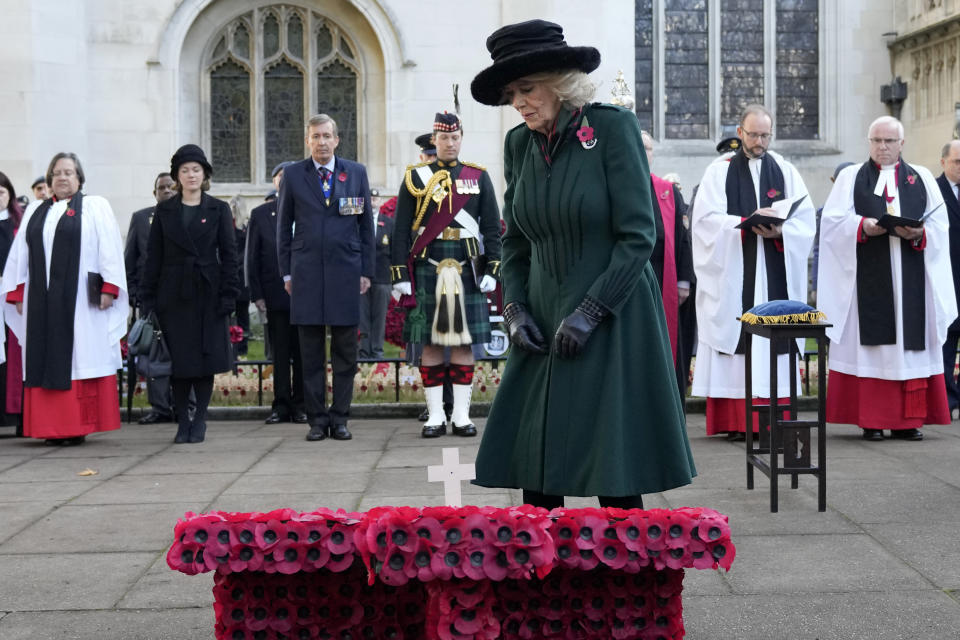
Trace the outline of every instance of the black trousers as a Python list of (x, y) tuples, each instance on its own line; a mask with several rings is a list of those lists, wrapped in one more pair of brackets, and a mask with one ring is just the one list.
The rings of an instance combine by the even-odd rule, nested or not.
[(330, 326), (331, 342), (330, 348), (333, 379), (331, 404), (328, 409), (326, 401), (326, 327), (321, 325), (298, 325), (303, 368), (303, 380), (305, 404), (311, 426), (319, 426), (347, 424), (357, 366), (358, 340), (357, 326)]
[(274, 398), (272, 409), (282, 416), (288, 418), (296, 411), (303, 410), (304, 405), (303, 371), (298, 328), (291, 325), (289, 310), (275, 310), (267, 308), (267, 329), (272, 350), (274, 391)]
[(960, 390), (958, 387), (957, 377), (954, 372), (956, 361), (958, 340), (960, 342), (960, 328), (955, 328), (952, 326), (948, 329), (948, 333), (946, 341), (942, 348), (942, 352), (944, 365), (944, 376), (948, 405), (951, 410), (960, 406)]

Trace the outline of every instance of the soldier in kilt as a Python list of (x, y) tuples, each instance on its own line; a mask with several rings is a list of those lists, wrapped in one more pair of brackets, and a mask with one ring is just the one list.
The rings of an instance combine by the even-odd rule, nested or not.
[[(474, 437), (478, 431), (468, 418), (474, 368), (472, 345), (484, 345), (491, 337), (486, 294), (495, 289), (500, 269), (500, 216), (491, 180), (483, 167), (458, 160), (463, 132), (459, 116), (438, 112), (434, 123), (435, 161), (408, 167), (398, 196), (394, 234), (392, 241), (392, 277), (395, 292), (408, 311), (403, 333), (412, 362), (419, 362), (429, 415), (422, 431), (422, 437), (437, 437), (446, 433), (446, 418), (443, 406), (443, 384), (448, 377), (452, 384), (454, 400), (451, 422), (453, 434)], [(445, 363), (445, 349), (449, 349), (449, 367)]]

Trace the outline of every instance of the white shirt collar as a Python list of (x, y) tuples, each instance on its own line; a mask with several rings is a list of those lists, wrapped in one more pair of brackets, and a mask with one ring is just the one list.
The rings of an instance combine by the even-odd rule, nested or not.
[(3, 209), (5, 210), (0, 211), (0, 221), (9, 219), (9, 213), (8, 209)]
[(335, 156), (333, 156), (329, 162), (329, 163), (322, 165), (315, 160), (311, 157), (313, 163), (316, 171), (319, 171), (320, 168), (323, 167), (327, 168), (331, 174), (334, 172), (335, 166)]

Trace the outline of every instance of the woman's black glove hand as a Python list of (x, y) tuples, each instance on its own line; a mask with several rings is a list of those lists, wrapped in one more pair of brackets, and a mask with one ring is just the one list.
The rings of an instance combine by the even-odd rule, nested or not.
[(582, 352), (587, 341), (594, 330), (610, 312), (595, 300), (588, 296), (577, 308), (562, 321), (554, 337), (554, 351), (559, 357), (567, 359), (579, 356)]
[(548, 353), (548, 346), (540, 330), (524, 305), (515, 302), (508, 305), (504, 310), (504, 317), (511, 343), (519, 348), (533, 353), (544, 354)]

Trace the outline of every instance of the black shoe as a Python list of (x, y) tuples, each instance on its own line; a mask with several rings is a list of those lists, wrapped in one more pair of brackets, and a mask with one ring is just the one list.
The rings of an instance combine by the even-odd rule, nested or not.
[(76, 437), (67, 438), (63, 441), (63, 445), (68, 446), (77, 446), (83, 444), (85, 441), (85, 436), (78, 436)]
[(189, 421), (186, 421), (178, 423), (178, 429), (174, 441), (174, 443), (180, 444), (188, 442), (191, 428), (191, 424)]
[(164, 414), (154, 411), (150, 412), (150, 413), (138, 420), (138, 424), (143, 425), (149, 425), (153, 424), (171, 422), (173, 418), (169, 415)]
[(65, 439), (61, 438), (55, 438), (57, 439), (50, 438), (52, 439), (45, 439), (43, 443), (47, 446), (61, 446), (65, 444)]
[(421, 436), (424, 438), (433, 438), (442, 436), (446, 434), (446, 423), (438, 425), (425, 425), (422, 427)]
[(333, 426), (332, 430), (331, 437), (336, 440), (348, 440), (352, 439), (352, 435), (348, 429), (346, 424), (339, 424)]
[(287, 417), (281, 416), (277, 411), (273, 411), (267, 419), (265, 420), (265, 424), (269, 425), (276, 424), (289, 421)]
[(309, 419), (307, 413), (303, 411), (295, 411), (291, 419), (293, 423), (300, 424), (305, 424), (309, 422)]
[(923, 434), (919, 429), (913, 428), (911, 429), (895, 430), (891, 430), (891, 438), (912, 441), (919, 441), (923, 440)]
[(477, 430), (475, 426), (471, 422), (464, 426), (459, 426), (452, 422), (452, 430), (453, 434), (458, 436), (465, 437), (472, 437), (477, 435)]
[(322, 441), (328, 437), (330, 428), (329, 425), (312, 425), (309, 432), (306, 437), (306, 441)]
[(880, 429), (863, 429), (862, 438), (868, 441), (883, 441), (883, 431)]
[(746, 436), (745, 432), (728, 432), (726, 437), (728, 441), (733, 442), (743, 442), (746, 440)]
[(418, 420), (422, 422), (426, 422), (428, 420), (429, 416), (429, 411), (428, 409), (424, 409), (422, 413), (418, 416)]

